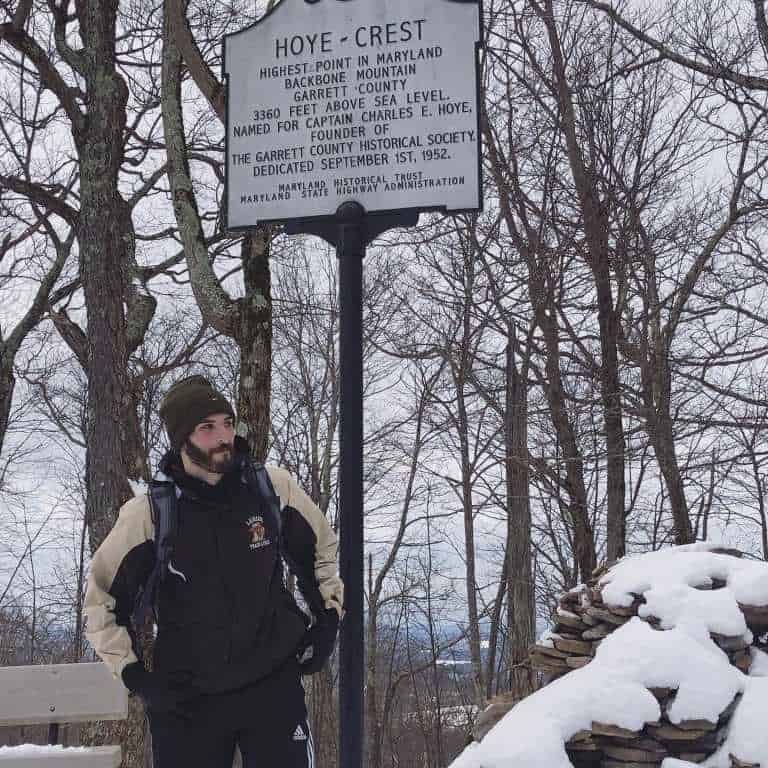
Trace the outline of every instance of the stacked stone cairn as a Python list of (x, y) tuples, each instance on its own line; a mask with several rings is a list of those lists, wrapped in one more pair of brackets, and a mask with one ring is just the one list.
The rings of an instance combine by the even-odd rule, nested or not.
[[(724, 739), (731, 716), (738, 702), (738, 694), (716, 721), (694, 720), (672, 724), (666, 717), (667, 707), (674, 699), (677, 690), (665, 688), (650, 689), (661, 705), (661, 720), (648, 724), (640, 731), (627, 730), (608, 723), (593, 722), (591, 729), (577, 732), (565, 746), (574, 768), (649, 768), (660, 765), (665, 758), (674, 757), (696, 763), (702, 762), (718, 748)], [(589, 663), (603, 639), (616, 629), (638, 614), (638, 608), (645, 602), (642, 595), (635, 595), (631, 605), (626, 607), (607, 605), (602, 596), (598, 580), (608, 570), (603, 567), (595, 572), (586, 585), (565, 594), (560, 600), (553, 618), (553, 629), (545, 642), (531, 648), (531, 665), (540, 672), (548, 682)], [(712, 639), (727, 655), (733, 665), (747, 674), (751, 661), (751, 649), (742, 638), (712, 634)], [(768, 606), (759, 607), (740, 605), (748, 627), (756, 638), (768, 632)], [(740, 762), (736, 756), (731, 756), (731, 768), (760, 768), (750, 763)], [(650, 616), (641, 618), (656, 629), (661, 624), (657, 618)], [(714, 580), (706, 589), (717, 589), (726, 585)], [(742, 554), (734, 550), (715, 550), (737, 557)]]

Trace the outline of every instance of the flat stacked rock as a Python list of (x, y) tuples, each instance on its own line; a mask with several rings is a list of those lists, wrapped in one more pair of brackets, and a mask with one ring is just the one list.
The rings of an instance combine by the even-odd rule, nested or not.
[(575, 768), (590, 768), (595, 765), (604, 768), (649, 768), (660, 765), (665, 758), (673, 757), (695, 763), (701, 763), (718, 748), (725, 739), (728, 722), (738, 702), (738, 695), (721, 715), (717, 722), (702, 720), (684, 721), (674, 725), (667, 720), (666, 712), (676, 693), (673, 689), (650, 689), (661, 705), (662, 717), (658, 723), (648, 723), (641, 731), (633, 731), (609, 724), (593, 722), (590, 730), (576, 733), (566, 745), (566, 750)]
[[(649, 723), (640, 731), (631, 731), (606, 723), (593, 722), (590, 730), (581, 731), (574, 735), (565, 746), (569, 757), (576, 768), (648, 768), (659, 765), (668, 756), (700, 764), (724, 742), (731, 716), (738, 702), (738, 695), (715, 722), (697, 720), (671, 724), (666, 713), (676, 694), (676, 689), (657, 688), (650, 691), (661, 704), (661, 719), (655, 723)], [(546, 683), (589, 663), (603, 639), (638, 614), (639, 607), (645, 603), (644, 597), (636, 593), (630, 606), (616, 606), (605, 604), (598, 579), (608, 570), (601, 567), (585, 585), (564, 595), (559, 602), (553, 618), (553, 630), (542, 642), (531, 649), (530, 658), (532, 666), (544, 674)], [(728, 636), (712, 633), (712, 639), (736, 667), (747, 674), (751, 663), (751, 646), (740, 636)], [(768, 630), (768, 607), (741, 606), (748, 627), (756, 638)], [(660, 621), (655, 616), (639, 617), (655, 628), (660, 628)], [(731, 755), (732, 768), (752, 766)], [(705, 589), (721, 589), (725, 584), (714, 579)], [(719, 550), (723, 554), (740, 557), (741, 553), (734, 550)]]
[(533, 647), (530, 654), (532, 666), (543, 673), (551, 680), (588, 663), (594, 655), (602, 639), (636, 615), (639, 607), (645, 600), (641, 596), (637, 596), (630, 607), (605, 606), (596, 578), (591, 583), (577, 591), (567, 592), (560, 600), (553, 618), (554, 626), (546, 642)]
[[(602, 566), (586, 584), (563, 595), (553, 616), (553, 630), (544, 642), (533, 647), (530, 653), (531, 665), (544, 674), (548, 682), (572, 670), (582, 667), (590, 661), (603, 638), (633, 617), (638, 616), (638, 608), (646, 602), (642, 595), (635, 595), (630, 606), (611, 606), (604, 602), (598, 579), (608, 570)], [(711, 632), (712, 640), (726, 653), (732, 664), (747, 674), (751, 663), (751, 646), (740, 636), (726, 636)], [(739, 604), (747, 625), (756, 639), (768, 631), (768, 606), (752, 606)], [(699, 589), (720, 589), (726, 583), (712, 578), (712, 583)], [(660, 628), (660, 621), (656, 616), (640, 617), (655, 628)], [(736, 550), (723, 549), (712, 551), (738, 557), (742, 554)]]

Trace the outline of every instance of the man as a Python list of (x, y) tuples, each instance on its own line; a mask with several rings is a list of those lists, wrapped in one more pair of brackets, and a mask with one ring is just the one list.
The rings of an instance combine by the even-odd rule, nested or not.
[[(285, 470), (269, 467), (266, 471), (280, 502), (280, 520), (246, 479), (254, 473), (245, 441), (235, 435), (234, 412), (227, 399), (200, 375), (178, 382), (167, 393), (159, 410), (172, 446), (160, 463), (161, 472), (174, 483), (178, 524), (167, 570), (159, 582), (156, 599), (156, 639), (151, 673), (140, 662), (131, 615), (155, 565), (154, 525), (149, 495), (138, 496), (122, 506), (117, 523), (93, 557), (86, 595), (87, 636), (96, 651), (128, 688), (144, 700), (149, 715), (155, 768), (230, 768), (236, 744), (240, 747), (245, 768), (311, 768), (314, 759), (301, 676), (319, 671), (333, 650), (341, 612), (343, 587), (337, 573), (337, 541), (323, 514)], [(284, 585), (281, 557), (288, 562), (312, 616), (311, 624)]]

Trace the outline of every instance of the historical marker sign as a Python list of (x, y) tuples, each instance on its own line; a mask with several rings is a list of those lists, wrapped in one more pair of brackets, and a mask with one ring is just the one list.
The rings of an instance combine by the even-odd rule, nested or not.
[(252, 27), (224, 38), (224, 71), (227, 82), (227, 222), (229, 229), (248, 228), (259, 222), (332, 216), (343, 201), (355, 200), (369, 213), (409, 209), (477, 210), (481, 205), (478, 93), (478, 51), (481, 40), (480, 3), (472, 0), (284, 0)]

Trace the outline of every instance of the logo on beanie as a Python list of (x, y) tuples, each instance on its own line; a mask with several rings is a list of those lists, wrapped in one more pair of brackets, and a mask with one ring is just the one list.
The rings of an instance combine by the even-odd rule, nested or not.
[(250, 539), (250, 549), (254, 550), (262, 548), (271, 544), (271, 540), (266, 537), (266, 530), (262, 516), (253, 516), (246, 521)]

